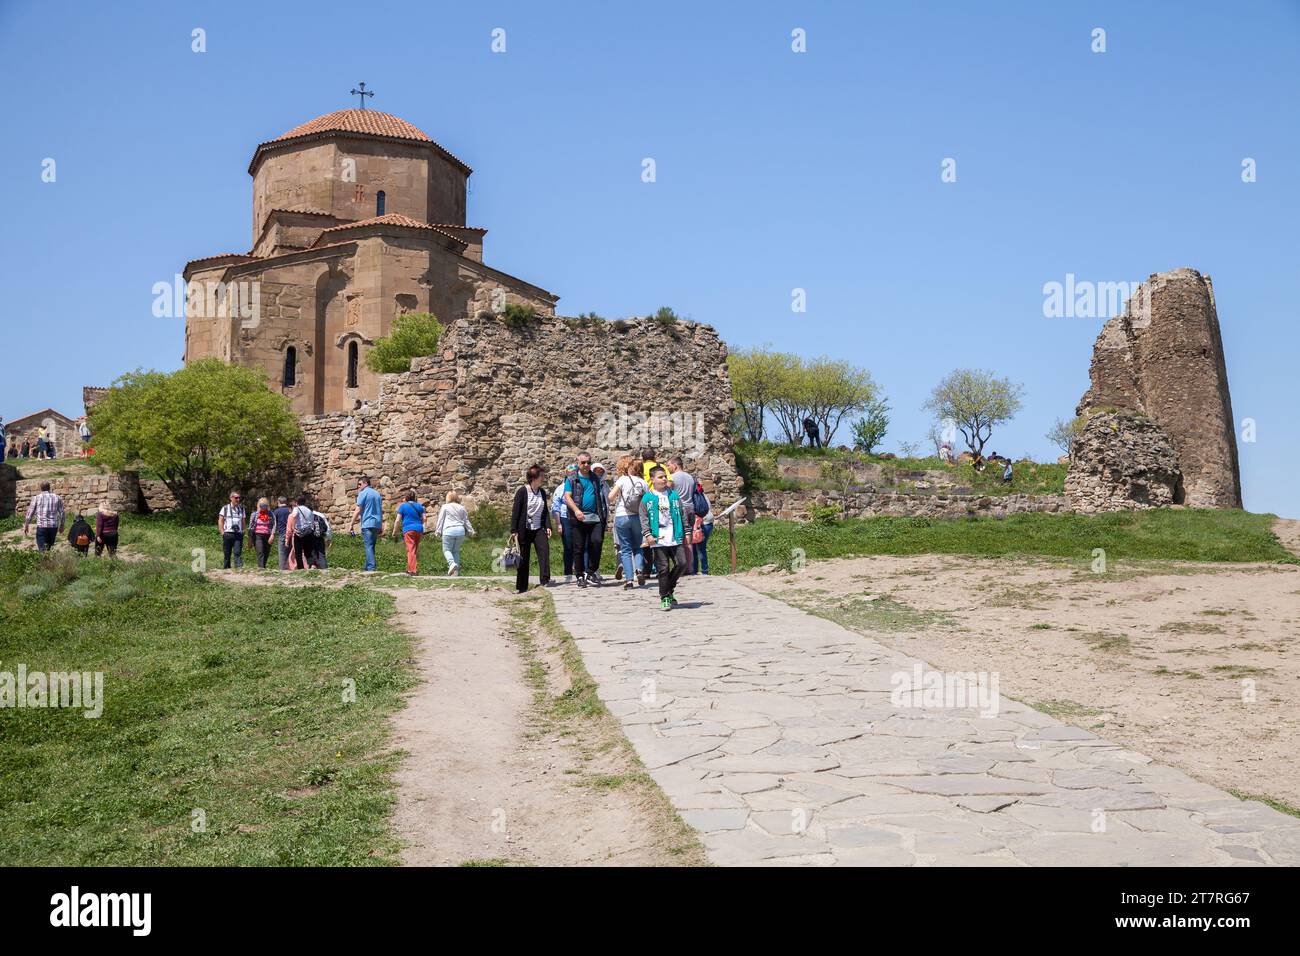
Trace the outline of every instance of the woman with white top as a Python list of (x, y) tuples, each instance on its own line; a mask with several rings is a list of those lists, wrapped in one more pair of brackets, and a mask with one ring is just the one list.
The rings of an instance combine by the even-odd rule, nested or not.
[(475, 535), (476, 533), (470, 521), (467, 510), (460, 502), (460, 494), (454, 490), (447, 492), (446, 503), (440, 508), (434, 533), (442, 539), (444, 556), (449, 566), (448, 576), (458, 576), (460, 563), (460, 550), (466, 535)]
[(550, 585), (549, 540), (552, 534), (551, 515), (546, 496), (541, 487), (546, 472), (540, 465), (532, 465), (526, 473), (526, 482), (516, 493), (512, 509), (511, 534), (520, 553), (520, 561), (516, 571), (516, 592), (521, 593), (527, 592), (530, 549), (535, 548), (537, 555), (539, 583), (543, 588)]
[(622, 567), (625, 590), (633, 588), (633, 573), (635, 572), (637, 584), (644, 586), (646, 575), (642, 546), (642, 530), (639, 512), (641, 500), (648, 490), (648, 485), (642, 477), (642, 461), (639, 457), (623, 456), (617, 464), (618, 478), (610, 492), (609, 502), (614, 508), (614, 521), (616, 542)]

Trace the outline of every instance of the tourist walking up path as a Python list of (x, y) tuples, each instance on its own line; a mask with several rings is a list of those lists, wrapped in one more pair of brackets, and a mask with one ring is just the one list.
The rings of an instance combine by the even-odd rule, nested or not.
[(365, 557), (364, 570), (372, 572), (376, 570), (376, 558), (375, 553), (376, 543), (381, 535), (383, 526), (382, 497), (371, 485), (370, 477), (363, 475), (358, 480), (358, 491), (355, 508), (348, 530), (349, 535), (353, 534), (359, 519)]
[(51, 491), (51, 484), (48, 480), (40, 483), (41, 492), (34, 496), (29, 504), (23, 526), (23, 536), (27, 535), (30, 526), (35, 522), (35, 538), (38, 551), (42, 552), (52, 549), (58, 534), (62, 532), (65, 521), (65, 510), (63, 501), (59, 496)]
[(574, 636), (601, 698), (621, 721), (644, 764), (718, 864), (1021, 865), (1300, 865), (1300, 820), (1194, 780), (1183, 773), (1001, 696), (994, 716), (979, 716), (984, 707), (933, 707), (924, 693), (900, 693), (901, 680), (927, 679), (925, 663), (722, 577), (692, 578), (688, 602), (648, 623), (655, 597), (637, 590), (616, 601), (600, 591), (563, 588), (552, 591), (561, 622)]

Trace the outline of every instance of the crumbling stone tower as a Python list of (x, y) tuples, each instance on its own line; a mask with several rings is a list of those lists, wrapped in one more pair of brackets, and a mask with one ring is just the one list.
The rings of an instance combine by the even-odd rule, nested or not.
[[(1175, 501), (1191, 507), (1238, 508), (1242, 506), (1239, 465), (1234, 422), (1217, 311), (1211, 279), (1188, 267), (1152, 275), (1133, 295), (1122, 314), (1108, 321), (1096, 341), (1090, 372), (1091, 384), (1077, 408), (1078, 415), (1112, 408), (1139, 413), (1152, 420), (1167, 435), (1177, 454), (1182, 489)], [(1084, 463), (1072, 461), (1071, 472)]]

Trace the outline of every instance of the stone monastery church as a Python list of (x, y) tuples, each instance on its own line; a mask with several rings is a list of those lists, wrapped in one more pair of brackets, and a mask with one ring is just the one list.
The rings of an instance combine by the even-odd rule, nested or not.
[(266, 370), (269, 383), (290, 397), (295, 413), (312, 415), (350, 410), (377, 397), (380, 377), (365, 366), (366, 351), (405, 312), (432, 312), (443, 324), (515, 303), (533, 306), (538, 315), (553, 315), (558, 296), (483, 263), (484, 229), (466, 225), (466, 191), (471, 168), (404, 119), (362, 107), (322, 115), (256, 147), (248, 171), (253, 178), (252, 246), (248, 252), (213, 255), (188, 262), (182, 274), (187, 283), (185, 362), (211, 357)]

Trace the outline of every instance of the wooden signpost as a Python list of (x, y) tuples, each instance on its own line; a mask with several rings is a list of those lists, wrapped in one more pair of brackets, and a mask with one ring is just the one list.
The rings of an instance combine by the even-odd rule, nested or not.
[(730, 553), (730, 564), (731, 572), (735, 573), (737, 566), (737, 561), (735, 537), (735, 512), (738, 507), (747, 501), (747, 497), (742, 497), (723, 511), (718, 517), (727, 517)]

